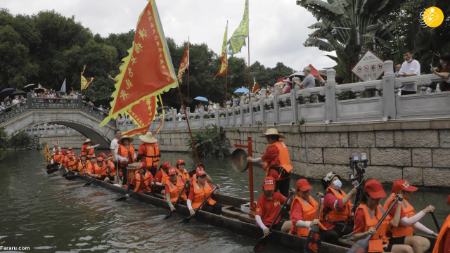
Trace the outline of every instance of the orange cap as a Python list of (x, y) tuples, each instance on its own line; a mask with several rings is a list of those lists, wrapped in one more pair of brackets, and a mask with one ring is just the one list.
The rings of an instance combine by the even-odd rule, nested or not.
[(104, 158), (106, 158), (107, 157), (105, 153), (103, 152), (102, 152), (97, 156)]
[(403, 179), (397, 179), (399, 180), (394, 180), (393, 183), (392, 192), (394, 193), (398, 193), (401, 191), (414, 192), (418, 190), (418, 188), (410, 185), (408, 181)]
[(176, 165), (185, 165), (185, 161), (180, 159), (181, 160), (177, 160)]
[(171, 167), (168, 172), (168, 175), (171, 176), (178, 174), (177, 173), (176, 168), (172, 167)]
[(370, 179), (368, 180), (367, 180), (364, 187), (364, 191), (368, 194), (370, 198), (375, 199), (381, 199), (386, 197), (386, 194), (381, 183), (378, 180), (374, 179)]
[(263, 190), (270, 191), (270, 190), (274, 190), (275, 188), (275, 179), (273, 177), (269, 176), (264, 179), (264, 181)]
[(104, 160), (103, 156), (100, 156), (100, 154), (97, 158), (97, 162), (103, 162)]
[(163, 169), (169, 169), (170, 167), (170, 163), (168, 162), (164, 162), (161, 167)]
[(312, 189), (312, 187), (308, 181), (307, 179), (299, 179), (298, 181), (297, 179), (296, 185), (297, 189), (303, 192), (304, 192), (308, 191)]
[(278, 179), (280, 176), (279, 172), (273, 169), (271, 169), (270, 171), (269, 169), (268, 177), (272, 177), (274, 179)]

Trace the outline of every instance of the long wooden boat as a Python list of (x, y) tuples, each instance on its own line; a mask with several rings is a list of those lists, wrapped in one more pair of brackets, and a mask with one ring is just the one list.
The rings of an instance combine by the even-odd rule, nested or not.
[[(256, 239), (261, 237), (262, 233), (260, 228), (256, 226), (253, 218), (240, 210), (241, 205), (249, 201), (221, 194), (214, 194), (215, 198), (223, 207), (223, 214), (219, 215), (201, 210), (197, 214), (196, 219), (205, 223), (227, 229), (233, 232), (248, 236)], [(304, 246), (306, 239), (278, 231), (273, 231), (271, 237), (271, 243), (303, 252)], [(167, 209), (168, 206), (161, 194), (145, 193), (131, 193), (130, 197), (143, 202)], [(104, 188), (123, 195), (127, 194), (127, 190), (119, 186), (89, 177), (78, 175), (70, 179), (83, 180)], [(346, 246), (331, 244), (323, 241), (319, 253), (345, 253), (350, 249)], [(189, 215), (188, 207), (182, 204), (176, 204), (177, 213), (185, 216)], [(433, 240), (431, 245), (435, 244)], [(63, 167), (62, 171), (66, 171)]]

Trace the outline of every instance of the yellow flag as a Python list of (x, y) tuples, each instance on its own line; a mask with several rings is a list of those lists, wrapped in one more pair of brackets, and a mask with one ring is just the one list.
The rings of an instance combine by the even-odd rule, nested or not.
[(221, 62), (220, 68), (217, 74), (216, 73), (216, 77), (219, 76), (224, 76), (227, 74), (228, 66), (228, 61), (227, 40), (228, 24), (228, 20), (227, 23), (224, 35), (222, 48), (221, 53), (220, 64)]
[(94, 79), (94, 77), (92, 77), (88, 79), (83, 75), (86, 68), (86, 65), (84, 65), (83, 70), (81, 73), (80, 77), (80, 81), (81, 91), (82, 91), (88, 88), (93, 81)]

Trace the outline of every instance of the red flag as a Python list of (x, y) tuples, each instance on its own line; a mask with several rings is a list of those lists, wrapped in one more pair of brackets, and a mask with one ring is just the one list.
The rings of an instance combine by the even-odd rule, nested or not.
[(122, 133), (123, 136), (127, 136), (132, 137), (136, 135), (146, 134), (148, 131), (150, 127), (150, 125), (146, 125), (148, 126), (145, 126), (133, 129)]
[(156, 114), (157, 105), (157, 101), (156, 97), (151, 97), (142, 100), (137, 104), (133, 106), (130, 110), (127, 111), (129, 115), (136, 124), (139, 127), (150, 126)]
[(321, 82), (324, 82), (324, 80), (321, 76), (319, 72), (316, 68), (314, 68), (312, 64), (309, 64), (308, 66), (311, 70), (311, 74), (317, 79)]
[(149, 0), (139, 19), (132, 47), (120, 68), (121, 72), (116, 78), (115, 91), (112, 96), (113, 100), (109, 114), (101, 124), (102, 125), (106, 124), (110, 119), (117, 117), (119, 113), (127, 111), (133, 106), (145, 98), (156, 96), (177, 86), (178, 84), (161, 24), (155, 2), (155, 0)]
[(190, 46), (188, 41), (187, 45), (184, 50), (183, 57), (182, 57), (178, 71), (178, 75), (177, 75), (179, 83), (182, 83), (182, 77), (184, 73), (189, 67), (189, 48)]
[(254, 83), (252, 89), (251, 93), (252, 91), (252, 93), (256, 93), (260, 90), (260, 86), (256, 81), (254, 78)]

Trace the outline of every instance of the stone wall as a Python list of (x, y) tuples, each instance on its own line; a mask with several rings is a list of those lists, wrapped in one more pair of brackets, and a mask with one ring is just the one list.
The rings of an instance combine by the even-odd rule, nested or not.
[[(296, 174), (316, 179), (321, 178), (329, 171), (335, 171), (346, 178), (350, 170), (348, 164), (351, 153), (356, 152), (363, 152), (367, 153), (369, 161), (367, 176), (377, 178), (384, 182), (389, 182), (397, 178), (404, 178), (416, 185), (450, 187), (450, 119), (437, 119), (435, 120), (393, 121), (385, 122), (326, 124), (309, 125), (279, 126), (278, 130), (285, 134), (285, 143), (289, 148)], [(265, 138), (261, 136), (265, 128), (254, 127), (250, 128), (242, 127), (238, 129), (226, 129), (226, 135), (232, 144), (247, 140), (249, 136), (253, 138), (255, 155), (261, 155), (264, 151), (266, 144)], [(175, 131), (160, 132), (161, 149), (168, 151), (188, 151), (187, 142), (189, 137), (186, 131)]]
[(81, 146), (86, 137), (83, 136), (79, 134), (71, 136), (59, 136), (43, 137), (39, 137), (39, 141), (40, 145), (47, 144), (51, 147), (56, 143), (60, 146), (63, 147), (72, 147), (77, 149), (81, 148)]

